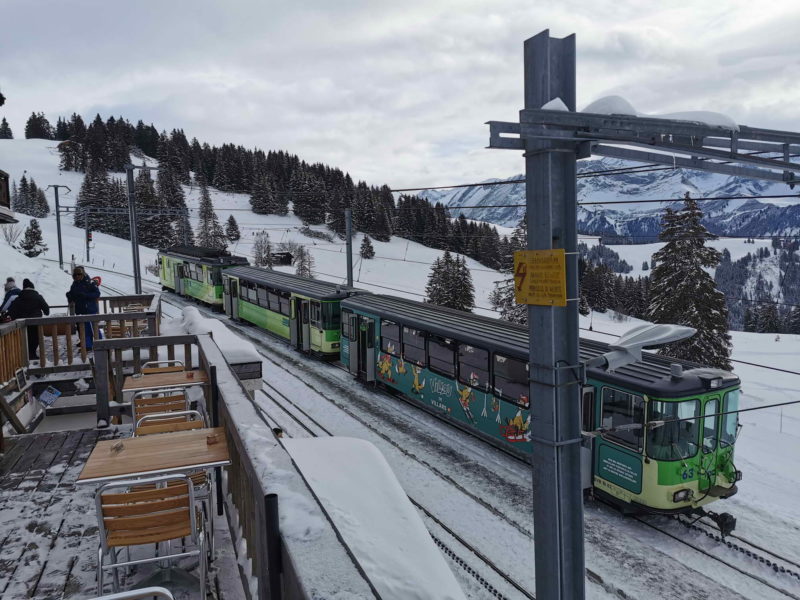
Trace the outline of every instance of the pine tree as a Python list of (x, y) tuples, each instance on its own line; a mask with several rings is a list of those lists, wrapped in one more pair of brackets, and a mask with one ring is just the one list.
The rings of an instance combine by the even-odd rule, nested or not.
[(254, 265), (260, 267), (265, 267), (272, 269), (273, 265), (272, 256), (272, 249), (269, 234), (265, 231), (261, 231), (256, 235), (253, 247)]
[(45, 252), (48, 248), (43, 242), (42, 232), (37, 219), (31, 219), (29, 226), (25, 231), (23, 241), (18, 245), (25, 255), (29, 257), (35, 257)]
[(8, 124), (4, 116), (0, 122), (0, 139), (13, 139), (13, 133)]
[(788, 332), (794, 334), (800, 334), (800, 307), (794, 307), (791, 312), (787, 320), (788, 321), (787, 326)]
[(229, 241), (234, 243), (241, 239), (241, 235), (238, 224), (233, 214), (231, 214), (228, 219), (226, 223), (225, 234)]
[[(103, 215), (102, 210), (105, 206), (108, 193), (109, 182), (106, 170), (101, 163), (90, 161), (77, 199), (74, 223), (76, 227), (83, 228), (88, 224), (89, 231), (106, 231), (105, 222), (108, 217)], [(117, 219), (113, 215), (111, 219)]]
[(226, 238), (217, 216), (214, 210), (213, 205), (208, 188), (202, 175), (200, 178), (200, 198), (199, 221), (197, 230), (196, 241), (198, 246), (223, 250), (227, 248)]
[(649, 266), (647, 261), (644, 261), (642, 264), (642, 271), (647, 271), (649, 270)]
[(144, 169), (137, 174), (134, 184), (135, 199), (139, 217), (138, 236), (140, 244), (151, 248), (164, 249), (176, 244), (175, 234), (171, 224), (172, 219), (165, 211), (165, 207), (159, 199), (156, 193), (155, 184), (148, 170)]
[(471, 312), (475, 305), (474, 294), (474, 285), (472, 281), (471, 273), (466, 263), (466, 259), (462, 256), (457, 258), (454, 265), (454, 281), (453, 279), (455, 301), (452, 307), (459, 310)]
[(32, 113), (26, 124), (25, 131), (25, 138), (30, 139), (34, 138), (41, 139), (53, 139), (53, 131), (49, 122), (46, 118), (43, 113)]
[(470, 272), (463, 257), (453, 257), (447, 249), (443, 255), (435, 260), (431, 269), (426, 287), (427, 302), (464, 311), (471, 311), (474, 306), (474, 287)]
[(580, 314), (586, 316), (590, 314), (591, 308), (588, 302), (585, 294), (581, 291), (578, 308)]
[(314, 263), (313, 258), (309, 251), (304, 246), (300, 246), (293, 260), (297, 275), (310, 278), (313, 277), (313, 271)]
[(360, 248), (360, 255), (362, 259), (373, 259), (375, 255), (374, 247), (373, 246), (368, 235), (365, 234)]
[(513, 275), (513, 256), (516, 251), (525, 249), (527, 245), (527, 218), (524, 216), (512, 233), (511, 237), (507, 239), (500, 257), (500, 261), (502, 266), (501, 270), (508, 278), (495, 283), (495, 287), (490, 294), (489, 299), (491, 306), (500, 313), (501, 318), (514, 323), (527, 324), (527, 306), (515, 303), (515, 287)]
[(701, 223), (702, 213), (694, 199), (687, 192), (684, 202), (684, 207), (677, 212), (667, 209), (662, 219), (662, 230), (659, 237), (666, 244), (652, 256), (656, 263), (651, 272), (651, 292), (648, 313), (650, 320), (659, 323), (670, 323), (689, 326), (696, 329), (697, 333), (687, 340), (666, 346), (660, 350), (661, 354), (693, 361), (723, 369), (731, 369), (729, 358), (731, 347), (730, 336), (728, 332), (728, 311), (724, 294), (719, 291), (713, 279), (706, 270), (715, 268), (719, 264), (721, 256), (717, 250), (706, 246), (706, 241), (716, 239)]

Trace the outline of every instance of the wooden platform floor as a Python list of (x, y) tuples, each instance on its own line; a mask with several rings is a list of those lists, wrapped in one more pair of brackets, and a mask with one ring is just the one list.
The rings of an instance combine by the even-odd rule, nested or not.
[[(119, 429), (66, 431), (16, 436), (6, 439), (10, 447), (0, 458), (0, 600), (35, 599), (83, 599), (96, 597), (96, 559), (98, 544), (98, 533), (94, 499), (95, 485), (76, 485), (76, 480), (97, 440), (129, 436), (129, 427)], [(225, 588), (236, 590), (229, 594), (217, 594), (218, 598), (240, 599), (236, 562), (232, 545), (223, 524), (224, 517), (217, 522), (217, 560), (211, 570), (210, 590)], [(196, 587), (189, 596), (173, 588), (176, 598), (197, 597)], [(227, 573), (226, 582), (215, 581), (221, 573)], [(140, 572), (131, 574), (135, 581), (147, 574)], [(131, 582), (123, 582), (124, 589), (131, 587)]]

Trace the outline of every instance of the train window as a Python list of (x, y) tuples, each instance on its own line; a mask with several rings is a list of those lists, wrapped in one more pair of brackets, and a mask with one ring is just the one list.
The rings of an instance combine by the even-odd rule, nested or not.
[(220, 267), (209, 268), (210, 283), (216, 286), (222, 284), (222, 271)]
[(280, 314), (287, 316), (291, 316), (291, 312), (290, 299), (289, 295), (280, 295)]
[(717, 417), (716, 415), (719, 411), (719, 399), (714, 399), (705, 403), (704, 414), (709, 416), (705, 416), (703, 420), (703, 450), (707, 453), (712, 452), (716, 449), (718, 436), (717, 435)]
[(429, 368), (434, 371), (450, 377), (455, 376), (455, 353), (456, 345), (454, 341), (436, 336), (431, 336), (428, 340), (428, 346)]
[(269, 307), (267, 290), (262, 286), (257, 286), (257, 292), (258, 304), (262, 307), (267, 308)]
[(489, 354), (486, 350), (465, 344), (459, 344), (459, 381), (470, 386), (482, 389), (487, 389), (489, 385)]
[(720, 441), (720, 445), (724, 447), (733, 445), (735, 443), (738, 431), (738, 413), (739, 407), (740, 389), (730, 391), (725, 394), (724, 401), (723, 410), (726, 414), (722, 416), (722, 423)]
[(605, 436), (615, 442), (629, 447), (637, 452), (641, 452), (642, 446), (644, 419), (644, 402), (643, 397), (612, 388), (604, 387), (602, 391), (602, 428), (616, 428), (624, 426), (637, 426), (627, 429), (623, 429), (605, 434)]
[(353, 314), (351, 310), (347, 309), (342, 309), (341, 314), (341, 339), (350, 339), (350, 316)]
[(280, 312), (280, 303), (278, 295), (274, 291), (270, 290), (268, 292), (268, 299), (269, 309), (274, 312)]
[(310, 304), (310, 321), (312, 326), (318, 329), (322, 329), (322, 314), (320, 302), (316, 301), (312, 301)]
[(381, 324), (381, 349), (390, 355), (399, 356), (400, 344), (400, 329), (399, 325), (393, 322), (384, 320)]
[(323, 328), (327, 330), (338, 330), (340, 325), (340, 306), (339, 302), (322, 302)]
[(494, 360), (494, 385), (495, 393), (505, 400), (513, 403), (523, 408), (529, 408), (530, 404), (529, 399), (529, 383), (528, 362), (500, 355), (495, 353)]
[(422, 366), (426, 366), (426, 356), (425, 352), (426, 340), (426, 333), (421, 331), (405, 327), (403, 328), (402, 349), (402, 356), (404, 360)]
[(658, 460), (674, 461), (686, 459), (697, 455), (698, 447), (700, 404), (699, 400), (688, 400), (679, 402), (650, 401), (648, 411), (648, 421), (667, 421), (662, 425), (650, 428), (647, 435), (647, 455)]

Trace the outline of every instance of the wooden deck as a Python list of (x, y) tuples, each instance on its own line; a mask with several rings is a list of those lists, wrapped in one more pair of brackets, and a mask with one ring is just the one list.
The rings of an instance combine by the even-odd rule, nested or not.
[[(96, 559), (98, 542), (94, 495), (97, 486), (75, 483), (97, 441), (129, 436), (129, 427), (103, 430), (83, 430), (25, 435), (8, 438), (10, 449), (0, 457), (0, 600), (34, 599), (83, 599), (96, 597)], [(217, 559), (212, 567), (209, 588), (220, 590), (216, 596), (222, 600), (243, 598), (234, 551), (227, 530), (225, 518), (215, 521), (217, 536)], [(134, 568), (130, 581), (123, 577), (123, 590), (136, 586), (135, 582), (148, 575), (144, 569), (138, 571)], [(197, 598), (196, 587), (189, 591), (172, 588), (176, 598)]]
[(112, 430), (83, 430), (18, 436), (13, 438), (13, 446), (0, 460), (0, 598), (84, 598), (95, 591), (87, 589), (86, 583), (93, 581), (98, 540), (92, 486), (76, 486), (75, 482), (97, 439), (109, 439), (119, 435)]

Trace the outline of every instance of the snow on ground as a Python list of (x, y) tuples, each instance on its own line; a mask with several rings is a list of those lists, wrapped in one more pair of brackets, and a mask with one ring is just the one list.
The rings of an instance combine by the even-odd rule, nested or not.
[[(386, 460), (375, 446), (363, 440), (343, 437), (284, 439), (284, 445), (313, 491), (382, 598), (446, 600), (464, 598), (463, 592)], [(341, 474), (341, 465), (347, 465), (346, 477)]]

